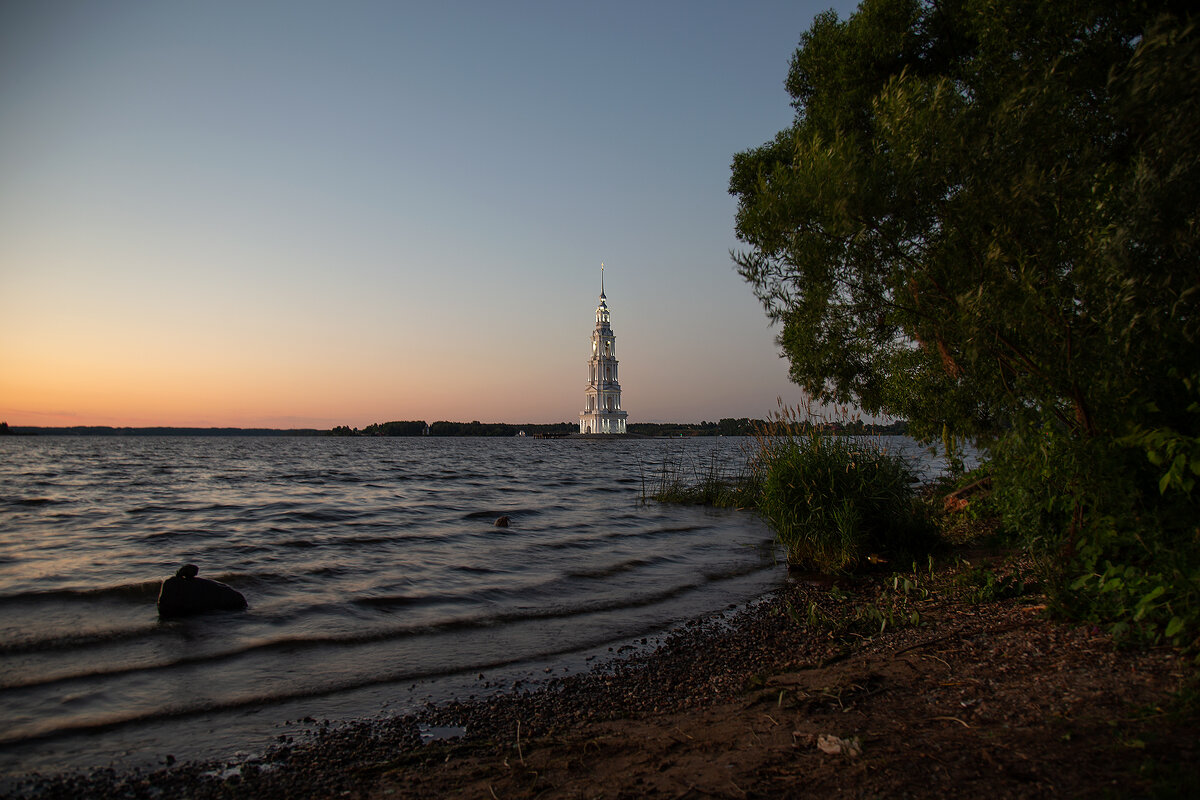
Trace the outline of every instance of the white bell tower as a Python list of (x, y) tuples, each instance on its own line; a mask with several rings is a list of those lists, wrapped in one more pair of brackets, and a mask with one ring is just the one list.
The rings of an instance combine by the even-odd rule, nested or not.
[(625, 434), (627, 412), (621, 409), (621, 392), (617, 372), (618, 362), (615, 356), (615, 337), (611, 328), (604, 290), (604, 266), (602, 262), (602, 283), (599, 301), (596, 311), (596, 325), (591, 337), (592, 352), (589, 362), (589, 380), (585, 393), (585, 408), (580, 414), (580, 434)]

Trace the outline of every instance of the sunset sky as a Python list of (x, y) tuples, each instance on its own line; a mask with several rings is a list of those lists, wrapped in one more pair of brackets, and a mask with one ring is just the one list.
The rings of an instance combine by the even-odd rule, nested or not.
[(0, 414), (10, 425), (355, 426), (396, 419), (576, 423), (582, 405), (601, 264), (618, 347), (623, 403), (631, 422), (761, 417), (783, 400), (799, 400), (761, 307), (732, 267), (734, 200), (726, 193), (732, 155), (769, 139), (792, 119), (783, 83), (791, 54), (816, 13), (832, 6), (845, 18), (850, 2), (399, 2), (268, 2), (221, 0), (188, 3), (19, 1), (0, 4)]

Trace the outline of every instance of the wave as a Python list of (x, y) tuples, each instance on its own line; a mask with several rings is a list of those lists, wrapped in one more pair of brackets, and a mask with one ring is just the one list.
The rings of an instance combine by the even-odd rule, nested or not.
[(351, 573), (357, 570), (344, 566), (323, 566), (309, 570), (304, 574), (315, 577), (335, 577)]
[(512, 519), (519, 519), (533, 517), (537, 516), (542, 513), (542, 509), (530, 508), (507, 508), (503, 509), (489, 509), (464, 513), (461, 519), (466, 520), (489, 519), (493, 520), (500, 516), (508, 516)]
[(318, 509), (316, 510), (302, 510), (290, 512), (287, 516), (291, 518), (303, 521), (330, 522), (345, 522), (377, 513), (350, 509)]
[(162, 578), (150, 580), (97, 587), (36, 590), (0, 597), (0, 607), (12, 604), (45, 601), (91, 601), (107, 599), (134, 599), (157, 598), (161, 586)]
[(659, 539), (665, 536), (696, 533), (704, 530), (709, 526), (703, 525), (681, 525), (677, 526), (647, 527), (640, 527), (630, 530), (617, 529), (604, 533), (602, 538), (609, 539)]
[(145, 534), (140, 537), (143, 541), (147, 541), (168, 540), (183, 537), (199, 538), (204, 537), (222, 537), (227, 535), (227, 531), (216, 530), (201, 528), (180, 528), (180, 529), (157, 531)]
[(535, 543), (531, 546), (536, 549), (557, 550), (582, 549), (594, 547), (597, 539), (604, 540), (619, 540), (659, 539), (665, 535), (684, 534), (703, 530), (708, 526), (692, 525), (661, 527), (619, 527), (620, 519), (612, 521), (617, 524), (613, 530), (604, 530), (597, 535), (594, 527), (582, 528), (588, 533), (577, 538), (562, 538), (552, 541)]
[(468, 472), (452, 469), (442, 469), (435, 472), (432, 472), (425, 476), (429, 480), (448, 483), (452, 484), (460, 482), (485, 480), (490, 482), (496, 479), (494, 475), (486, 473)]
[(652, 534), (669, 533), (689, 533), (699, 530), (705, 526), (693, 525), (663, 525), (665, 526), (655, 527), (648, 532)]
[(543, 485), (547, 487), (551, 487), (555, 488), (559, 487), (574, 486), (583, 483), (582, 479), (568, 477), (566, 478), (561, 478), (556, 480), (546, 481)]
[(278, 546), (300, 549), (305, 549), (318, 547), (324, 544), (305, 539), (294, 539), (274, 542)]
[[(454, 539), (456, 535), (451, 533), (437, 534), (408, 534), (405, 527), (396, 527), (394, 533), (386, 534), (341, 535), (335, 533), (314, 537), (281, 538), (270, 541), (269, 547), (282, 547), (297, 550), (303, 550), (317, 548), (337, 549), (370, 547), (374, 545), (401, 546), (424, 543), (444, 543)], [(248, 547), (257, 548), (266, 546), (254, 544)], [(272, 530), (271, 533), (286, 533), (279, 530)], [(458, 536), (465, 535), (459, 532)]]
[(242, 511), (246, 509), (246, 506), (241, 504), (217, 503), (211, 503), (197, 506), (195, 510), (207, 512), (212, 511)]
[[(35, 604), (64, 604), (91, 603), (107, 601), (135, 602), (152, 610), (161, 588), (162, 581), (172, 575), (165, 570), (162, 576), (154, 579), (94, 587), (46, 589), (20, 592), (0, 597), (0, 607), (6, 614), (17, 615), (21, 613), (20, 606)], [(204, 573), (203, 577), (229, 584), (240, 589), (295, 581), (295, 573), (265, 572), (230, 572)], [(0, 642), (0, 653), (14, 652), (11, 643)], [(58, 637), (39, 640), (52, 648)], [(67, 634), (63, 639), (74, 641), (77, 634)], [(84, 638), (77, 641), (91, 641), (88, 634), (78, 634)], [(302, 574), (322, 574), (321, 569)], [(21, 644), (22, 652), (28, 649), (27, 644)], [(101, 636), (109, 636), (114, 634), (106, 632)]]
[[(180, 719), (202, 713), (216, 713), (258, 708), (294, 701), (327, 696), (383, 684), (474, 674), (481, 671), (494, 670), (525, 662), (535, 662), (598, 646), (610, 640), (601, 636), (574, 640), (564, 647), (506, 657), (473, 660), (448, 671), (444, 669), (424, 669), (400, 670), (363, 677), (330, 682), (321, 686), (278, 692), (274, 694), (222, 702), (181, 705), (140, 713), (113, 714), (102, 720), (62, 724), (49, 728), (47, 722), (41, 727), (28, 732), (0, 733), (0, 745), (9, 746), (85, 733), (97, 733), (129, 726)], [(656, 625), (636, 633), (645, 633), (657, 629)]]
[[(762, 558), (742, 554), (742, 530), (693, 509), (640, 506), (635, 499), (641, 463), (654, 461), (661, 444), (650, 440), (606, 452), (603, 463), (592, 463), (594, 447), (567, 442), (525, 443), (522, 459), (512, 458), (511, 443), (485, 441), (313, 440), (121, 439), (69, 442), (46, 456), (35, 448), (29, 469), (55, 467), (42, 479), (25, 472), (0, 488), (4, 556), (22, 558), (0, 595), (5, 643), (0, 645), (0, 680), (36, 681), (90, 670), (98, 674), (45, 690), (16, 690), (4, 699), (22, 702), (20, 691), (47, 698), (45, 728), (94, 721), (80, 716), (88, 710), (138, 720), (161, 710), (139, 699), (140, 675), (120, 679), (121, 670), (149, 670), (143, 684), (154, 691), (186, 678), (254, 674), (254, 684), (217, 687), (225, 698), (294, 690), (297, 659), (318, 666), (301, 676), (310, 686), (328, 680), (385, 681), (393, 671), (424, 669), (436, 658), (443, 669), (516, 654), (505, 649), (509, 634), (526, 650), (560, 647), (608, 631), (655, 624), (686, 608), (721, 606), (728, 590), (713, 582)], [(162, 580), (188, 561), (246, 594), (250, 611), (176, 623), (157, 621), (153, 604)], [(164, 693), (163, 705), (207, 703), (205, 698)], [(59, 689), (84, 701), (54, 710)], [(501, 514), (511, 517), (510, 529), (491, 526)], [(20, 729), (27, 732), (44, 724), (30, 716)], [(727, 584), (734, 594), (758, 579)]]
[[(145, 637), (154, 631), (150, 628), (130, 629), (97, 630), (85, 633), (61, 634), (54, 637), (21, 641), (0, 642), (0, 655), (7, 656), (33, 654), (95, 647), (125, 642), (131, 642)], [(0, 679), (0, 688), (9, 688), (9, 684)]]
[(183, 505), (173, 505), (147, 504), (126, 509), (125, 514), (134, 515), (156, 513), (184, 513), (192, 511), (193, 509)]
[(22, 507), (38, 507), (48, 505), (60, 504), (64, 501), (48, 497), (27, 497), (23, 498), (19, 497), (17, 498), (6, 498), (2, 501), (4, 505), (8, 505)]
[(461, 603), (465, 598), (461, 595), (447, 595), (414, 594), (410, 595), (376, 595), (356, 598), (350, 601), (354, 605), (373, 608), (388, 609), (406, 607), (435, 605), (443, 603)]
[(494, 518), (506, 512), (493, 510), (484, 510), (482, 511), (469, 512), (463, 515), (461, 519), (468, 520), (487, 518)]
[[(340, 648), (404, 640), (417, 637), (484, 629), (527, 622), (542, 622), (652, 606), (667, 602), (710, 584), (755, 573), (773, 566), (750, 565), (717, 573), (702, 574), (691, 580), (643, 594), (598, 601), (533, 608), (528, 607), (485, 614), (453, 617), (407, 626), (342, 635), (284, 636), (222, 651), (175, 658), (156, 664), (94, 670), (45, 680), (5, 685), (4, 689), (30, 689), (65, 684), (75, 681), (156, 673), (184, 666), (204, 664), (213, 665), (236, 660), (250, 655), (285, 651), (294, 659), (297, 651), (333, 647)], [(355, 604), (382, 606), (388, 603), (400, 607), (407, 603), (426, 605), (432, 602), (458, 600), (462, 598), (398, 595), (389, 597), (358, 598)], [(547, 584), (543, 587), (556, 598), (564, 595)], [(366, 681), (363, 685), (391, 680), (386, 676)]]
[(313, 509), (293, 506), (263, 515), (267, 518), (277, 522), (283, 520), (291, 520), (305, 522), (320, 522), (343, 523), (365, 517), (379, 514), (380, 510), (370, 510), (366, 511), (355, 509), (331, 508), (323, 508)]
[(636, 558), (592, 569), (583, 569), (567, 572), (567, 578), (598, 579), (609, 577), (665, 560), (663, 559), (650, 559)]

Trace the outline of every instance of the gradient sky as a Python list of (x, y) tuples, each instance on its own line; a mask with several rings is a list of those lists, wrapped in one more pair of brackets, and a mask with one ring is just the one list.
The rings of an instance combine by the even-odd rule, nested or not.
[(583, 401), (602, 261), (620, 362), (623, 403), (631, 422), (757, 417), (799, 398), (759, 303), (732, 267), (734, 200), (726, 193), (732, 155), (769, 139), (792, 119), (783, 83), (791, 54), (815, 14), (832, 6), (844, 18), (855, 6), (848, 2), (295, 2), (212, 0), (190, 3), (13, 0), (0, 7), (0, 418), (14, 425), (355, 426), (396, 419), (576, 423)]

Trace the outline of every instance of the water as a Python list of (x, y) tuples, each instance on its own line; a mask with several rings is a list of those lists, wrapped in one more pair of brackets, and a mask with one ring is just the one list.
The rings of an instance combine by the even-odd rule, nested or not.
[[(704, 469), (712, 459), (731, 466), (741, 461), (743, 439), (620, 440), (124, 437), (0, 438), (0, 776), (107, 765), (146, 766), (164, 759), (223, 757), (264, 749), (289, 721), (308, 716), (335, 721), (407, 712), (424, 702), (507, 685), (513, 680), (579, 668), (608, 649), (760, 595), (782, 579), (783, 571), (766, 527), (750, 513), (642, 503), (643, 477), (651, 481), (664, 461)], [(249, 609), (162, 622), (154, 609), (160, 581), (186, 562), (198, 564), (201, 576), (231, 584), (248, 598)], [(500, 514), (511, 517), (510, 528), (493, 526)]]

